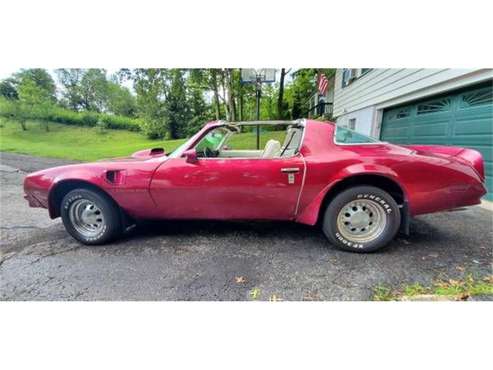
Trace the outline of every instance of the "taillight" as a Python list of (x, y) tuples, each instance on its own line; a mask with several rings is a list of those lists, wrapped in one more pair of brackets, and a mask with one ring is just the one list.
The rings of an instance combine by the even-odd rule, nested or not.
[(459, 160), (468, 164), (472, 166), (484, 182), (485, 177), (484, 168), (484, 163), (483, 158), (481, 153), (475, 150), (471, 149), (465, 149), (458, 153), (455, 157)]

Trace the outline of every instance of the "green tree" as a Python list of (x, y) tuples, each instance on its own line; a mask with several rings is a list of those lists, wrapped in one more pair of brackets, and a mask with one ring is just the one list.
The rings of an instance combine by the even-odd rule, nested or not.
[(49, 127), (47, 118), (53, 107), (53, 103), (51, 96), (47, 90), (38, 85), (32, 79), (24, 79), (19, 86), (19, 101), (20, 107), (18, 107), (17, 115), (20, 120), (22, 128), (25, 130), (25, 121), (30, 118), (40, 120), (46, 131), (49, 131)]
[(71, 109), (77, 111), (82, 107), (81, 80), (84, 74), (84, 69), (57, 69), (56, 72), (58, 79), (60, 83), (63, 87), (62, 96), (63, 96), (65, 105)]
[(80, 86), (81, 104), (85, 110), (100, 112), (103, 111), (106, 105), (108, 97), (108, 82), (106, 78), (106, 71), (103, 69), (87, 69), (85, 72), (80, 81)]
[(18, 99), (18, 93), (16, 87), (16, 82), (14, 78), (9, 78), (2, 80), (0, 83), (0, 95), (9, 100), (16, 99)]
[(54, 102), (56, 101), (56, 86), (54, 81), (50, 74), (44, 69), (36, 68), (34, 69), (23, 69), (14, 76), (17, 81), (18, 86), (27, 80), (31, 81), (40, 89), (44, 91), (44, 95), (49, 97), (50, 100)]
[(171, 82), (168, 96), (165, 103), (166, 107), (167, 124), (168, 128), (169, 136), (172, 139), (176, 139), (185, 136), (187, 132), (186, 127), (190, 119), (190, 111), (189, 111), (186, 97), (185, 84), (183, 73), (180, 69), (172, 69), (170, 72)]
[(190, 118), (187, 125), (186, 134), (191, 135), (198, 131), (204, 124), (206, 122), (214, 119), (214, 115), (212, 111), (212, 106), (208, 106), (203, 96), (208, 92), (207, 87), (204, 87), (204, 80), (205, 76), (202, 70), (196, 69), (191, 69), (188, 74), (186, 91), (187, 89), (187, 100), (190, 111)]
[(106, 109), (110, 112), (119, 115), (134, 117), (137, 112), (137, 105), (136, 98), (131, 93), (128, 89), (113, 81), (108, 81), (107, 90), (107, 96)]
[(167, 83), (169, 75), (169, 71), (165, 69), (157, 69), (153, 68), (147, 69), (123, 69), (119, 71), (120, 78), (133, 80), (134, 89), (137, 95), (137, 108), (138, 116), (143, 119), (143, 124), (142, 128), (145, 134), (150, 138), (162, 138), (166, 135), (167, 129), (167, 122), (165, 116), (166, 111), (165, 102), (168, 90)]
[(286, 69), (282, 68), (280, 72), (280, 78), (278, 94), (277, 107), (277, 118), (282, 120), (286, 118), (286, 111), (288, 107), (288, 105), (284, 100), (284, 92), (285, 78), (287, 74), (288, 74), (290, 70), (286, 71)]
[(316, 91), (316, 79), (317, 69), (299, 69), (293, 73), (293, 79), (290, 85), (286, 87), (285, 92), (288, 103), (291, 108), (291, 113), (292, 119), (296, 119), (301, 118), (307, 115), (309, 108), (310, 99)]

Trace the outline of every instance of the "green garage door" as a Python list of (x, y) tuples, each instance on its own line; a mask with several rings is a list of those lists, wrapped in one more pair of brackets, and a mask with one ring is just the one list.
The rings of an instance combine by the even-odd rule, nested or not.
[(491, 83), (478, 87), (474, 87), (445, 95), (435, 97), (409, 105), (384, 110), (382, 124), (381, 139), (389, 142), (407, 144), (435, 144), (461, 146), (476, 149), (482, 153), (485, 164), (486, 182), (489, 192), (486, 198), (493, 201), (493, 88)]

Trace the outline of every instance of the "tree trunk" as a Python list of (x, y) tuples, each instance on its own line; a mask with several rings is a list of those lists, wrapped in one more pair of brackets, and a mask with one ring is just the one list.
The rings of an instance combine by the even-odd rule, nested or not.
[(229, 121), (231, 120), (231, 116), (230, 107), (228, 103), (227, 94), (228, 89), (227, 88), (225, 81), (225, 73), (227, 73), (227, 70), (221, 70), (220, 73), (220, 78), (223, 96), (222, 99), (224, 103), (226, 116), (226, 120)]
[(26, 124), (24, 119), (22, 119), (18, 122), (20, 122), (21, 127), (23, 131), (27, 131), (27, 129)]
[(284, 114), (284, 105), (283, 101), (284, 87), (284, 79), (286, 74), (285, 69), (286, 68), (282, 68), (281, 71), (280, 82), (278, 100), (277, 104), (278, 112), (278, 119), (284, 119), (285, 115)]
[(217, 74), (216, 70), (211, 70), (211, 78), (214, 96), (214, 101), (216, 117), (216, 121), (220, 119), (220, 106), (218, 90), (217, 78)]
[(227, 102), (229, 107), (230, 119), (231, 121), (235, 121), (237, 117), (236, 118), (236, 113), (235, 98), (233, 84), (233, 71), (232, 69), (228, 69), (227, 71), (226, 69), (227, 87)]

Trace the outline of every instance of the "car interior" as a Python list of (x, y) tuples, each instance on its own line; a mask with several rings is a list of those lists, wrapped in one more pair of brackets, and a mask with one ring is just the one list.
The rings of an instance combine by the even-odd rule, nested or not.
[[(260, 131), (261, 138), (265, 140), (264, 136), (273, 136), (276, 138), (269, 138), (262, 149), (235, 149), (235, 136), (241, 133), (241, 125), (227, 125), (216, 128), (208, 132), (196, 146), (197, 157), (202, 158), (274, 158), (289, 157), (295, 155), (300, 147), (304, 126), (293, 124), (287, 126), (285, 130), (281, 131)], [(283, 143), (276, 139), (280, 137), (282, 138)]]

